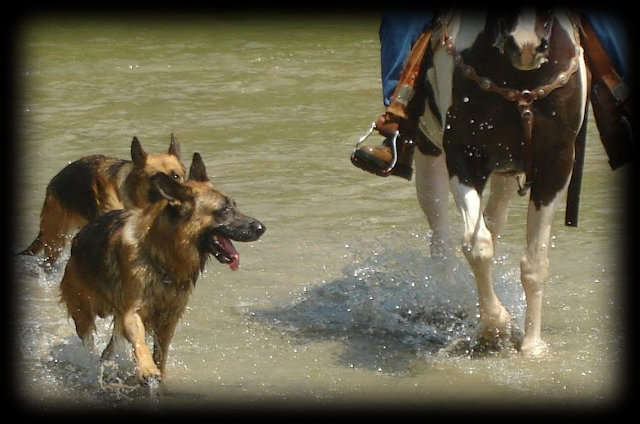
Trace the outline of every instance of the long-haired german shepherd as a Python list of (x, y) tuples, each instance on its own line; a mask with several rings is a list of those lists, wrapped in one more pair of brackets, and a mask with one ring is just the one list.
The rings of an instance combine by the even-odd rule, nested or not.
[(54, 176), (47, 186), (45, 198), (40, 217), (40, 231), (31, 245), (19, 254), (26, 255), (36, 255), (44, 249), (46, 265), (53, 265), (66, 245), (66, 237), (100, 215), (115, 209), (143, 208), (149, 204), (150, 180), (152, 176), (159, 172), (163, 173), (180, 182), (184, 180), (185, 168), (180, 159), (180, 143), (172, 133), (168, 152), (160, 154), (148, 154), (143, 150), (139, 140), (134, 136), (131, 146), (131, 161), (98, 155), (88, 156), (71, 163)]
[[(61, 299), (75, 323), (77, 333), (87, 347), (92, 350), (95, 317), (114, 316), (113, 335), (102, 355), (103, 360), (112, 357), (117, 338), (123, 336), (132, 344), (139, 379), (143, 382), (163, 377), (169, 344), (195, 284), (210, 255), (235, 270), (239, 267), (239, 255), (230, 240), (245, 242), (257, 240), (266, 229), (259, 221), (241, 214), (236, 208), (235, 202), (215, 188), (208, 178), (201, 156), (195, 152), (187, 181), (181, 183), (160, 172), (150, 179), (154, 189), (154, 202), (144, 209), (116, 210), (99, 217), (85, 226), (73, 239), (70, 256), (61, 284)], [(145, 340), (146, 331), (154, 335), (154, 348), (152, 356)]]

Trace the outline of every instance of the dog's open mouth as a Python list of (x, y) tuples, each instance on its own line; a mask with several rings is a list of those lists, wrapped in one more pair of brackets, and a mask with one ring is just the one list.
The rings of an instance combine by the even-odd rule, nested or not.
[(228, 238), (218, 234), (214, 234), (211, 239), (211, 248), (213, 254), (219, 262), (226, 264), (234, 271), (238, 269), (240, 265), (239, 254), (231, 242)]

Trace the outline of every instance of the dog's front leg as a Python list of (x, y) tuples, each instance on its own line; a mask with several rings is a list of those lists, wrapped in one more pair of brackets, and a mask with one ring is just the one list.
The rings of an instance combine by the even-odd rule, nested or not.
[(154, 361), (161, 371), (163, 378), (165, 374), (165, 369), (169, 346), (174, 334), (179, 319), (176, 317), (171, 319), (155, 330), (155, 339), (153, 357)]
[(102, 361), (109, 361), (113, 359), (115, 353), (117, 348), (120, 344), (124, 333), (123, 325), (121, 321), (121, 317), (117, 314), (115, 314), (114, 318), (112, 335), (110, 340), (108, 344), (102, 353), (101, 358)]
[(154, 362), (152, 358), (150, 350), (146, 343), (145, 336), (145, 328), (141, 318), (136, 309), (132, 309), (123, 313), (122, 321), (124, 328), (124, 334), (128, 341), (132, 344), (135, 358), (138, 368), (138, 377), (142, 382), (147, 383), (153, 378), (161, 379), (161, 372)]

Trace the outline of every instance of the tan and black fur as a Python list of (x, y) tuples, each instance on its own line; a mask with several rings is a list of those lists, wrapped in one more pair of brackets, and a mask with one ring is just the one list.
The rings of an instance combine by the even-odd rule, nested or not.
[(40, 219), (40, 230), (38, 235), (28, 248), (19, 253), (25, 255), (35, 255), (44, 250), (46, 264), (53, 265), (66, 245), (66, 237), (92, 220), (108, 211), (125, 208), (143, 208), (149, 204), (150, 178), (157, 173), (163, 173), (178, 181), (183, 181), (185, 177), (185, 169), (180, 160), (180, 147), (179, 142), (172, 133), (168, 153), (148, 154), (143, 150), (138, 138), (134, 137), (131, 146), (131, 161), (98, 155), (87, 156), (71, 163), (61, 170), (48, 184)]
[[(112, 357), (117, 339), (122, 336), (132, 344), (139, 379), (143, 382), (164, 376), (168, 349), (176, 327), (198, 278), (205, 266), (208, 257), (212, 255), (235, 270), (239, 264), (239, 256), (230, 240), (241, 241), (255, 241), (264, 233), (265, 227), (258, 221), (238, 212), (234, 201), (216, 189), (208, 179), (205, 167), (199, 154), (195, 152), (187, 181), (182, 184), (159, 172), (150, 179), (156, 190), (157, 199), (144, 209), (116, 210), (101, 216), (84, 227), (73, 240), (70, 257), (61, 283), (61, 299), (75, 323), (77, 333), (87, 347), (92, 349), (95, 317), (114, 316), (113, 336), (102, 354), (103, 360)], [(144, 339), (147, 332), (154, 335), (153, 355)]]

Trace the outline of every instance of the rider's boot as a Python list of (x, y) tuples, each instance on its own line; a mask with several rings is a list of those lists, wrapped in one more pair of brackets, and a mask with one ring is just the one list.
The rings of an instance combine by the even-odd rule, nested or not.
[(375, 146), (365, 145), (358, 147), (351, 156), (351, 160), (354, 165), (359, 168), (376, 175), (386, 177), (390, 175), (394, 175), (411, 181), (413, 170), (412, 166), (414, 151), (414, 143), (401, 137), (397, 132), (398, 125), (393, 123), (386, 122), (385, 113), (376, 122), (376, 129), (387, 137), (381, 145)]
[(422, 64), (423, 58), (428, 46), (432, 28), (428, 28), (418, 39), (413, 46), (386, 111), (377, 120), (372, 128), (376, 130), (386, 138), (381, 146), (361, 146), (363, 138), (351, 156), (352, 163), (357, 167), (374, 174), (382, 176), (395, 175), (411, 181), (413, 171), (412, 164), (415, 145), (412, 140), (417, 133), (417, 126), (418, 118), (424, 111), (425, 91), (420, 82), (424, 79)]

